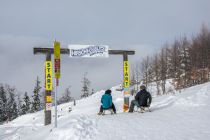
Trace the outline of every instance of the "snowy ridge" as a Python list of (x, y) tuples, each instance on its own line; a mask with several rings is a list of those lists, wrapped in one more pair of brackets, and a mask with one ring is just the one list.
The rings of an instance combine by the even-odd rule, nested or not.
[[(143, 113), (123, 113), (122, 109), (123, 101), (123, 96), (122, 92), (116, 90), (118, 86), (111, 88), (112, 92), (113, 100), (117, 109), (117, 115), (110, 115), (100, 116), (96, 115), (99, 110), (100, 104), (100, 99), (104, 92), (104, 89), (87, 98), (83, 99), (77, 101), (77, 105), (73, 107), (73, 103), (68, 103), (58, 106), (58, 128), (53, 128), (54, 124), (47, 126), (43, 126), (43, 122), (44, 112), (42, 111), (35, 113), (22, 116), (9, 123), (0, 126), (0, 140), (38, 140), (36, 139), (45, 140), (109, 140), (113, 139), (118, 140), (130, 140), (128, 139), (137, 140), (139, 139), (144, 140), (160, 140), (164, 139), (169, 140), (180, 140), (184, 139), (201, 140), (210, 140), (210, 120), (209, 122), (210, 114), (210, 83), (199, 85), (187, 89), (183, 89), (181, 93), (177, 92), (174, 94), (169, 94), (167, 95), (154, 97), (151, 107), (152, 112)], [(150, 92), (155, 93), (155, 87), (154, 86)], [(72, 112), (69, 112), (69, 107), (72, 107)], [(52, 114), (54, 114), (54, 108), (52, 108)], [(54, 116), (51, 120), (54, 121)]]

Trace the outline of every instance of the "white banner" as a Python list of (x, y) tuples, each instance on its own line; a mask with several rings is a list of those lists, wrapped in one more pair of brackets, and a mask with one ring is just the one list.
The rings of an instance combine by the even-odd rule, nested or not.
[(70, 57), (77, 57), (75, 58), (84, 57), (109, 57), (108, 48), (108, 46), (106, 45), (69, 45), (68, 47), (70, 51)]

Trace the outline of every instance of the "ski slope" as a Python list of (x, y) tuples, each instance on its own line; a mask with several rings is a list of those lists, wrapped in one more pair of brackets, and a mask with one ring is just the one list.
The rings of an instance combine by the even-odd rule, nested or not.
[[(122, 109), (123, 101), (123, 96), (122, 92), (116, 90), (118, 87), (111, 88), (112, 92), (113, 100), (117, 109), (117, 115), (109, 115), (101, 116), (95, 115), (98, 113), (100, 105), (100, 99), (104, 92), (103, 90), (96, 93), (85, 99), (78, 100), (76, 106), (73, 106), (73, 103), (68, 103), (58, 106), (58, 128), (55, 129), (53, 124), (48, 126), (43, 126), (44, 112), (42, 111), (35, 113), (22, 116), (10, 122), (0, 126), (0, 140), (75, 140), (151, 140), (210, 140), (210, 83), (204, 84), (185, 89), (180, 92), (176, 92), (176, 94), (169, 94), (167, 95), (154, 97), (151, 106), (152, 112), (140, 113), (136, 112), (132, 113), (123, 113)], [(72, 107), (72, 111), (69, 113), (69, 107)], [(54, 115), (54, 107), (52, 112)]]

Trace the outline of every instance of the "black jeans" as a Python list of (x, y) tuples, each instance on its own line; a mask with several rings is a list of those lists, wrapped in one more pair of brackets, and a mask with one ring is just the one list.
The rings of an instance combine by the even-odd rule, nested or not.
[[(112, 106), (109, 108), (106, 109), (113, 109), (114, 113), (116, 113), (116, 109), (114, 104), (112, 102)], [(103, 110), (107, 110), (103, 108), (101, 104), (100, 111), (101, 112), (103, 112)]]

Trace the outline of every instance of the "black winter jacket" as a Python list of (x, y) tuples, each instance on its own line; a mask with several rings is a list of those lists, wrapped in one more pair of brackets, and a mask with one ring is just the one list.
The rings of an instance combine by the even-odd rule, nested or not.
[(152, 101), (152, 99), (151, 94), (144, 89), (140, 91), (139, 91), (135, 97), (135, 100), (137, 100), (140, 106), (141, 106), (145, 107), (150, 106), (150, 105)]

